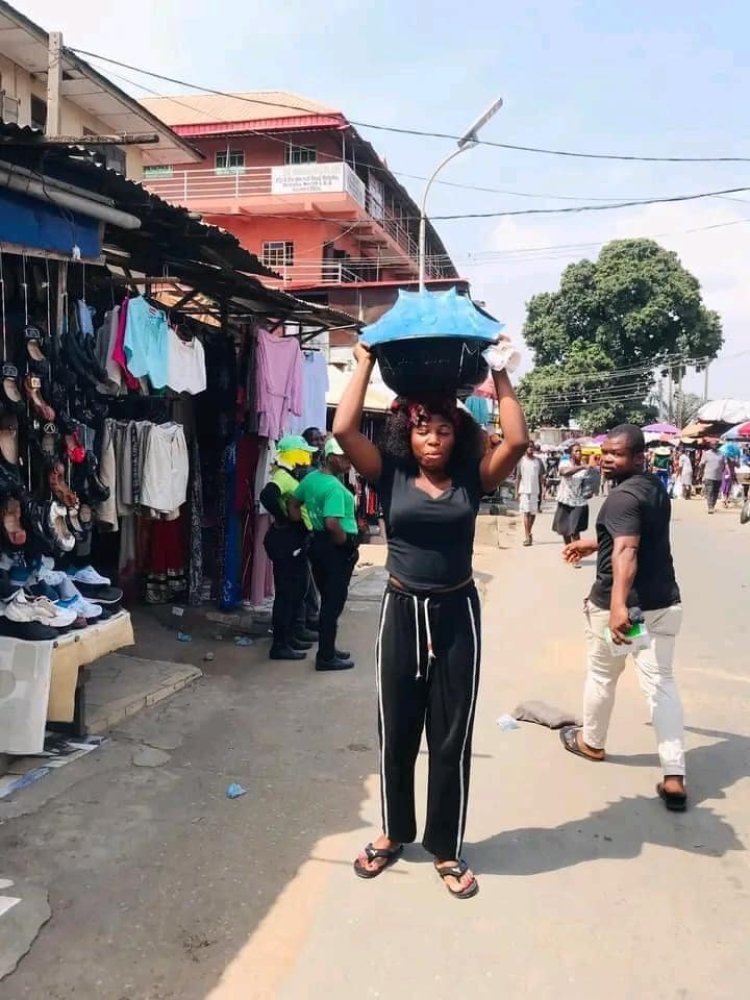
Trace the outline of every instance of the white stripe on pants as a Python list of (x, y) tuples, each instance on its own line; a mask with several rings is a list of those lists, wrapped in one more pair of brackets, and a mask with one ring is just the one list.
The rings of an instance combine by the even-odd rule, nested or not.
[[(683, 708), (673, 673), (675, 639), (681, 627), (682, 609), (679, 604), (667, 608), (644, 612), (645, 621), (651, 640), (649, 646), (633, 653), (640, 686), (648, 701), (651, 719), (656, 735), (661, 766), (665, 775), (685, 775), (685, 766)], [(586, 604), (587, 676), (584, 692), (583, 741), (593, 748), (604, 749), (618, 681), (629, 657), (613, 655), (604, 636), (609, 619), (609, 612)]]

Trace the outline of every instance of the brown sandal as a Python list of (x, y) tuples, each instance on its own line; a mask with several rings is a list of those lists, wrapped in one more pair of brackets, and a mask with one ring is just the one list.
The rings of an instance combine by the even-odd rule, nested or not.
[(364, 849), (364, 853), (368, 861), (372, 862), (378, 860), (382, 860), (385, 862), (375, 870), (371, 871), (363, 866), (358, 857), (354, 862), (354, 870), (356, 875), (363, 879), (371, 879), (376, 877), (397, 861), (401, 856), (403, 852), (403, 844), (393, 848), (376, 849), (371, 842)]
[(37, 376), (31, 374), (27, 374), (24, 379), (24, 389), (27, 397), (32, 407), (44, 421), (51, 422), (55, 420), (55, 410), (41, 397), (42, 380)]
[(67, 508), (77, 508), (79, 503), (77, 495), (70, 486), (64, 479), (65, 471), (62, 462), (56, 462), (48, 474), (48, 483), (53, 497), (61, 503)]
[(11, 546), (17, 547), (21, 547), (25, 545), (27, 538), (26, 532), (23, 527), (21, 521), (21, 503), (15, 498), (7, 498), (3, 507), (1, 516), (2, 520), (2, 528)]
[(454, 898), (463, 900), (474, 897), (479, 891), (479, 884), (472, 872), (472, 882), (467, 886), (462, 889), (454, 890), (449, 883), (445, 882), (445, 878), (452, 877), (460, 880), (469, 870), (469, 866), (464, 860), (460, 859), (456, 864), (447, 865), (434, 862), (434, 866), (437, 873), (444, 882), (449, 893)]

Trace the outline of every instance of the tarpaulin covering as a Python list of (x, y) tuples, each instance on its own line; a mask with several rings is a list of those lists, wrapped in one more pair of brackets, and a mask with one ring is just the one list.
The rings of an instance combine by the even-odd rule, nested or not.
[(22, 193), (0, 188), (0, 244), (13, 244), (18, 246), (72, 257), (77, 246), (83, 259), (99, 258), (101, 251), (101, 231), (104, 225), (97, 220), (62, 207), (34, 198)]

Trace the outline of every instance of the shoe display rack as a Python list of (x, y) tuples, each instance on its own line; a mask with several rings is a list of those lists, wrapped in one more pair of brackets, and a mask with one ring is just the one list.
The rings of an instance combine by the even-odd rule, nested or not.
[(68, 326), (67, 265), (53, 260), (0, 252), (0, 640), (0, 753), (38, 753), (43, 747), (45, 727), (51, 722), (82, 736), (85, 730), (85, 667), (103, 655), (134, 642), (130, 615), (121, 609), (122, 591), (84, 561), (91, 545), (95, 506), (110, 496), (99, 476), (95, 442), (108, 411), (105, 398), (97, 389), (107, 379), (92, 350), (91, 341)]

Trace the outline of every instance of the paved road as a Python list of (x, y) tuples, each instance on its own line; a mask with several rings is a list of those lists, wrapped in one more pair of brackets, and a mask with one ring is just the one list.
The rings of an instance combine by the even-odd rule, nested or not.
[[(749, 643), (750, 527), (741, 528), (736, 513), (706, 517), (699, 502), (675, 504), (676, 554), (687, 614), (678, 664), (690, 727), (688, 766), (693, 809), (684, 816), (668, 815), (653, 797), (657, 774), (652, 732), (632, 672), (624, 678), (611, 735), (610, 764), (592, 765), (563, 754), (555, 734), (534, 726), (503, 733), (494, 720), (524, 698), (543, 698), (577, 710), (582, 676), (581, 603), (592, 572), (565, 567), (543, 521), (530, 551), (511, 532), (500, 551), (481, 550), (477, 562), (486, 584), (484, 673), (478, 713), (466, 854), (481, 875), (481, 895), (463, 904), (447, 897), (418, 846), (394, 869), (369, 884), (352, 877), (350, 860), (371, 835), (378, 816), (372, 675), (375, 604), (367, 589), (352, 603), (345, 635), (363, 663), (357, 672), (339, 677), (316, 676), (303, 667), (264, 663), (256, 651), (233, 650), (217, 659), (213, 675), (156, 711), (139, 716), (106, 748), (52, 776), (0, 809), (1, 874), (48, 889), (53, 915), (15, 974), (0, 984), (0, 1000), (164, 1000), (170, 998), (324, 1000), (483, 997), (735, 998), (747, 996), (747, 916), (750, 911), (750, 874), (745, 846), (750, 839)], [(140, 740), (170, 747), (171, 759), (159, 769), (134, 768), (130, 760)], [(229, 780), (241, 781), (249, 795), (230, 803), (223, 794)]]

